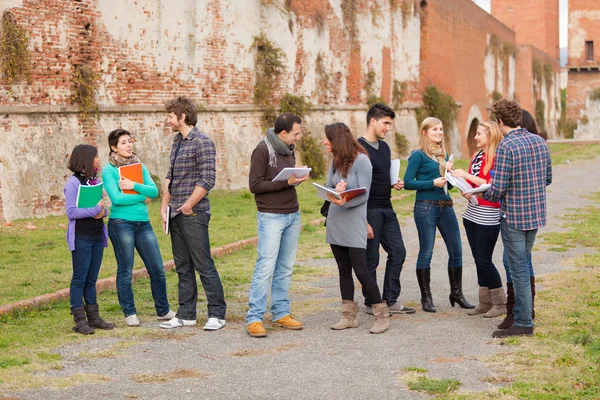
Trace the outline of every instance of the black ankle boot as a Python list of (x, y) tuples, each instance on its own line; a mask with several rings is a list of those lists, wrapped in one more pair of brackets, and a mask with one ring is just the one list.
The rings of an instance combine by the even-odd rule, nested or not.
[(476, 307), (469, 303), (464, 296), (462, 292), (462, 266), (457, 268), (449, 268), (448, 272), (450, 283), (451, 291), (449, 296), (449, 300), (452, 307), (454, 307), (455, 303), (458, 304), (461, 308), (468, 309), (472, 309)]
[(86, 335), (93, 334), (95, 330), (89, 326), (86, 318), (85, 313), (84, 307), (78, 307), (76, 308), (71, 308), (71, 313), (73, 316), (76, 325), (71, 329), (75, 332)]
[(112, 330), (115, 328), (115, 324), (104, 321), (99, 315), (99, 309), (98, 304), (86, 304), (85, 309), (87, 316), (88, 325), (93, 328), (96, 328), (106, 330)]
[(417, 269), (416, 271), (418, 282), (420, 288), (421, 294), (421, 302), (423, 311), (428, 312), (435, 313), (436, 309), (433, 302), (430, 287), (430, 268), (426, 269)]

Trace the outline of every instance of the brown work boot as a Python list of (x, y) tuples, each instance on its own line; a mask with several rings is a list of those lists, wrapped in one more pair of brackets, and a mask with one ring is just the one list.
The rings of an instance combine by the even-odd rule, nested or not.
[(247, 325), (247, 333), (252, 337), (265, 337), (267, 336), (267, 332), (265, 328), (263, 326), (262, 322), (254, 322)]
[(469, 315), (477, 315), (487, 313), (492, 307), (492, 301), (490, 291), (488, 287), (479, 287), (479, 303), (476, 308), (472, 310), (467, 313)]
[(339, 322), (330, 327), (334, 330), (341, 330), (349, 328), (354, 328), (358, 327), (357, 314), (359, 309), (356, 303), (352, 301), (348, 300), (342, 300), (342, 316)]
[(303, 329), (303, 326), (301, 322), (294, 319), (289, 315), (287, 315), (273, 322), (274, 324), (287, 329), (294, 330), (299, 330)]
[(484, 317), (488, 318), (500, 316), (507, 313), (506, 304), (506, 295), (502, 286), (498, 288), (492, 289), (489, 290), (491, 297), (492, 307), (489, 311), (484, 314)]
[(383, 333), (389, 328), (389, 311), (386, 302), (381, 303), (372, 305), (375, 318), (375, 323), (371, 329), (370, 328), (370, 333), (374, 334), (378, 334)]

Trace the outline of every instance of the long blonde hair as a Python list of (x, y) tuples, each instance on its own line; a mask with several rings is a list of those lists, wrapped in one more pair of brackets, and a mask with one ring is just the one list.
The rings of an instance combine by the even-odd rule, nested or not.
[[(428, 157), (432, 157), (432, 147), (431, 143), (427, 138), (426, 131), (435, 126), (442, 124), (442, 128), (443, 126), (442, 121), (437, 118), (433, 117), (428, 117), (423, 120), (420, 126), (419, 130), (420, 134), (419, 142), (417, 148), (425, 152)], [(446, 152), (444, 142), (443, 138), (441, 142), (442, 153), (445, 158)]]
[(486, 147), (484, 151), (487, 157), (486, 164), (484, 170), (484, 174), (488, 174), (489, 171), (492, 167), (498, 145), (505, 135), (501, 132), (497, 123), (493, 121), (488, 121), (486, 122), (481, 122), (480, 124), (485, 130), (488, 138), (488, 142)]

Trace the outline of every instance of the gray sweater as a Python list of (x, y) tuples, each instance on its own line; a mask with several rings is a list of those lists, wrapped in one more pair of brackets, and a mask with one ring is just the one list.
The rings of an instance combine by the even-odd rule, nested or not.
[(330, 165), (327, 178), (326, 187), (333, 188), (343, 179), (347, 184), (347, 190), (363, 187), (367, 188), (367, 193), (359, 195), (348, 201), (341, 207), (331, 203), (328, 213), (326, 228), (326, 243), (347, 247), (366, 249), (367, 243), (367, 220), (366, 213), (367, 209), (368, 191), (371, 187), (372, 171), (372, 166), (368, 157), (361, 153), (355, 160), (346, 177), (342, 177), (338, 172), (333, 173), (333, 161)]

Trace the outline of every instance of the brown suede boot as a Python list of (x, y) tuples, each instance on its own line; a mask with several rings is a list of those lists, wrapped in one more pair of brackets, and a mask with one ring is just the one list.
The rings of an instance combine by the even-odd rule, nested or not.
[(89, 326), (85, 315), (85, 311), (83, 306), (81, 307), (71, 308), (71, 313), (73, 316), (76, 325), (71, 329), (75, 332), (80, 333), (85, 335), (94, 334), (94, 329)]
[(503, 287), (498, 287), (500, 288), (490, 289), (489, 292), (491, 296), (492, 307), (489, 311), (484, 314), (484, 317), (488, 318), (497, 317), (506, 313), (506, 295)]
[(533, 276), (531, 277), (530, 278), (531, 291), (532, 297), (532, 319), (535, 319), (535, 311), (534, 304), (536, 292), (535, 283), (535, 276)]
[(106, 330), (112, 330), (115, 328), (115, 324), (104, 321), (99, 315), (99, 309), (98, 304), (85, 304), (85, 310), (87, 317), (89, 327), (96, 328)]
[(383, 333), (389, 328), (389, 311), (386, 301), (378, 304), (373, 304), (372, 309), (373, 307), (373, 311), (375, 318), (375, 323), (371, 329), (370, 328), (370, 333), (374, 334), (378, 334)]
[(479, 303), (476, 308), (466, 314), (471, 315), (478, 315), (483, 314), (489, 311), (492, 307), (492, 303), (491, 298), (490, 291), (488, 287), (479, 287)]
[(356, 303), (352, 301), (348, 300), (342, 300), (342, 316), (339, 322), (330, 327), (334, 330), (341, 330), (349, 328), (354, 328), (358, 327), (357, 314), (359, 309)]
[(506, 329), (513, 325), (514, 321), (513, 308), (515, 303), (514, 290), (513, 283), (507, 283), (506, 311), (506, 317), (498, 326), (499, 329)]

